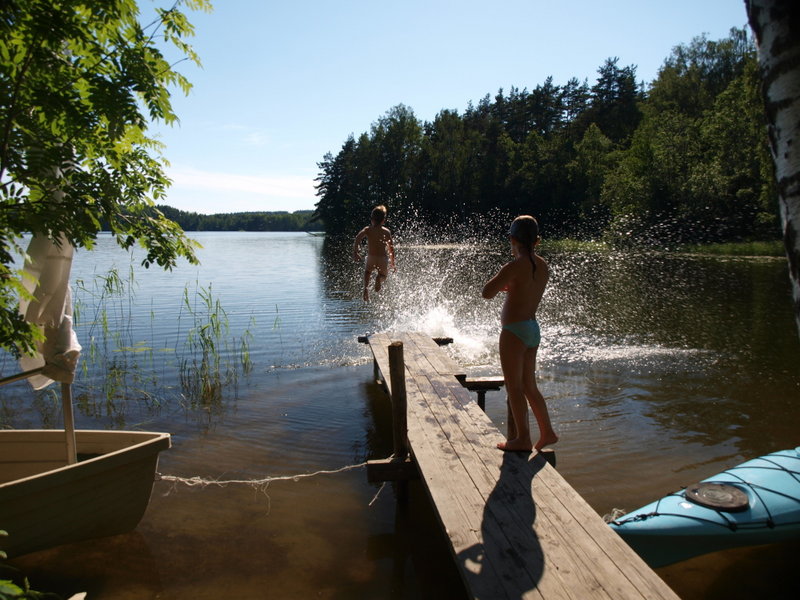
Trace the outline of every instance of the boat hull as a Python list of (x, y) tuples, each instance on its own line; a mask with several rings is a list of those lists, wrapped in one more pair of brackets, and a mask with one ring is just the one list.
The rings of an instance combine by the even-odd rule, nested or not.
[(733, 509), (705, 506), (691, 500), (692, 485), (686, 489), (671, 494), (613, 521), (610, 525), (651, 567), (660, 567), (707, 553), (735, 547), (773, 543), (800, 538), (800, 448), (777, 452), (754, 459), (705, 479), (702, 483), (724, 486), (746, 495), (746, 503)]
[(0, 547), (10, 558), (67, 543), (124, 533), (135, 528), (146, 510), (152, 490), (159, 452), (170, 447), (170, 434), (149, 432), (76, 430), (75, 435), (79, 462), (67, 465), (63, 430), (9, 430), (0, 432), (0, 528), (8, 533), (8, 537), (0, 537)]

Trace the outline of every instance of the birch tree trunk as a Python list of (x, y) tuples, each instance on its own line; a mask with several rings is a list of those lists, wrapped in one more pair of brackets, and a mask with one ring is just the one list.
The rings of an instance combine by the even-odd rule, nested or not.
[(762, 80), (762, 88), (769, 126), (769, 139), (776, 175), (784, 242), (788, 260), (794, 300), (794, 311), (797, 325), (800, 332), (800, 0), (745, 0), (749, 24), (754, 32), (758, 48), (758, 57)]

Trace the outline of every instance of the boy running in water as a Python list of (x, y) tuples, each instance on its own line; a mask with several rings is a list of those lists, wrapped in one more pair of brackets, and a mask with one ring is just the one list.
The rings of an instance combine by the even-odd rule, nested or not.
[(377, 272), (374, 287), (375, 292), (379, 292), (388, 274), (389, 265), (396, 272), (393, 242), (390, 230), (384, 226), (387, 210), (385, 206), (379, 205), (374, 208), (371, 213), (371, 223), (359, 232), (355, 238), (353, 249), (353, 259), (358, 262), (362, 259), (359, 251), (362, 240), (367, 238), (367, 254), (365, 267), (363, 297), (364, 301), (369, 301), (369, 295), (368, 288), (373, 270)]

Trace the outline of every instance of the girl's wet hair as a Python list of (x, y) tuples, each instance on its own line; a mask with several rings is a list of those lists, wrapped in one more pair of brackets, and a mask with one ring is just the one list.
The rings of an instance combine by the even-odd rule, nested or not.
[(528, 250), (530, 259), (532, 263), (534, 276), (535, 278), (536, 264), (533, 255), (535, 251), (535, 245), (539, 238), (539, 226), (537, 221), (533, 216), (527, 215), (521, 215), (514, 220), (509, 229), (508, 234)]

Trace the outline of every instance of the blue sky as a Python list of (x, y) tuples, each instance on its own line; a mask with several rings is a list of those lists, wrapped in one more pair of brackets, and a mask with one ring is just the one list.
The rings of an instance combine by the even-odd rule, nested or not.
[[(638, 80), (650, 83), (673, 48), (705, 33), (710, 40), (727, 37), (730, 28), (746, 25), (744, 0), (499, 0), (492, 2), (469, 0), (290, 0), (216, 0), (213, 13), (189, 12), (189, 18), (196, 28), (192, 44), (203, 62), (202, 69), (186, 62), (176, 67), (195, 85), (188, 97), (176, 89), (172, 101), (181, 122), (173, 127), (159, 126), (150, 131), (166, 144), (167, 174), (174, 182), (164, 203), (183, 210), (204, 213), (314, 209), (317, 200), (313, 183), (325, 152), (336, 154), (351, 133), (358, 136), (395, 105), (404, 104), (421, 120), (430, 122), (441, 109), (463, 110), (488, 94), (512, 87), (533, 89), (550, 75), (557, 86), (574, 77), (594, 84), (598, 68), (609, 57), (618, 57), (620, 66), (636, 65)], [(145, 15), (149, 4), (140, 4)]]

